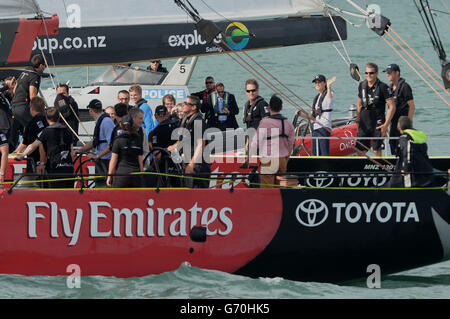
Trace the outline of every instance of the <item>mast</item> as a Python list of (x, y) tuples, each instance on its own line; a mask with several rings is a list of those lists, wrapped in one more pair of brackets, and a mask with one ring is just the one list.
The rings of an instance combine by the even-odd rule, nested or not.
[(438, 55), (442, 68), (442, 73), (441, 75), (446, 89), (450, 89), (450, 64), (447, 60), (445, 49), (441, 41), (437, 27), (433, 16), (433, 12), (427, 0), (415, 0), (415, 4), (424, 24), (433, 46)]

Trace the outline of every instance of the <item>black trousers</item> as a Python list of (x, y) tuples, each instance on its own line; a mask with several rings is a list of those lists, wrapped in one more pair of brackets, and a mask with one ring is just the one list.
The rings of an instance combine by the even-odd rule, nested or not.
[(95, 187), (98, 188), (106, 188), (106, 177), (108, 173), (109, 161), (111, 160), (107, 159), (98, 159), (95, 163), (95, 171), (96, 175), (106, 176), (105, 177), (97, 178), (95, 180)]
[(27, 126), (27, 125), (32, 119), (32, 117), (30, 113), (30, 108), (28, 103), (22, 103), (18, 104), (14, 104), (12, 107), (12, 110), (14, 117), (15, 120), (19, 122), (22, 127), (22, 131), (23, 133), (23, 128)]
[(53, 175), (48, 176), (48, 179), (52, 180), (53, 179), (64, 179), (66, 178), (71, 180), (51, 181), (47, 183), (48, 188), (74, 188), (74, 182), (76, 182), (72, 179), (74, 176), (74, 171), (73, 167), (61, 167), (59, 168), (52, 169), (48, 168), (47, 170), (49, 174), (64, 174), (66, 175), (56, 176), (51, 176)]
[(184, 183), (186, 187), (193, 188), (209, 188), (210, 183), (209, 176), (210, 178), (211, 168), (211, 164), (203, 163), (199, 164), (195, 164), (194, 169), (193, 179), (189, 177), (191, 176), (186, 177)]

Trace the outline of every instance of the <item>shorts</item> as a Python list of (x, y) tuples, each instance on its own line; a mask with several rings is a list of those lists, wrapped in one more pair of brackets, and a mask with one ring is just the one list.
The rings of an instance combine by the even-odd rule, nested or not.
[[(356, 145), (357, 150), (365, 151), (369, 150), (371, 147), (371, 141), (372, 143), (372, 147), (374, 151), (384, 150), (384, 140), (382, 139), (377, 139), (373, 140), (367, 139), (358, 139)], [(357, 137), (381, 137), (381, 131), (380, 129), (370, 132), (359, 129), (358, 128)]]
[(281, 158), (266, 158), (261, 160), (261, 170), (260, 168), (261, 175), (260, 180), (261, 184), (261, 188), (273, 188), (277, 186), (275, 185), (280, 185), (280, 181), (277, 178), (277, 173), (285, 173), (287, 170), (287, 164), (288, 160), (285, 156)]

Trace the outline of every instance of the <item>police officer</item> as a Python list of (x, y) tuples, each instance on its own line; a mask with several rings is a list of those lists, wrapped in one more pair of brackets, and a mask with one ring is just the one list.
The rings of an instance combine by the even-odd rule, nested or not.
[(201, 112), (206, 113), (205, 107), (208, 100), (208, 97), (211, 93), (215, 91), (215, 81), (213, 77), (208, 75), (205, 79), (205, 89), (201, 91), (193, 93), (191, 95), (196, 96), (200, 99), (201, 103)]
[[(386, 133), (392, 118), (395, 112), (395, 105), (390, 92), (388, 85), (378, 79), (378, 66), (374, 63), (368, 62), (365, 68), (365, 72), (366, 80), (360, 83), (358, 89), (357, 116), (358, 129), (357, 134), (358, 137), (385, 137)], [(380, 156), (384, 145), (382, 139), (375, 139), (372, 145), (374, 156)], [(364, 155), (370, 147), (370, 139), (360, 139), (356, 146)], [(385, 116), (385, 108), (387, 102), (389, 110)], [(365, 147), (361, 146), (362, 143)]]
[(218, 128), (224, 132), (227, 128), (234, 129), (238, 128), (238, 125), (235, 116), (239, 113), (239, 109), (234, 95), (228, 92), (226, 92), (223, 83), (216, 83), (216, 91), (211, 93), (208, 98), (208, 101), (205, 108), (206, 109), (207, 127), (213, 127)]
[[(396, 106), (396, 110), (391, 122), (390, 131), (389, 133), (390, 137), (399, 137), (400, 133), (397, 127), (398, 119), (402, 116), (408, 116), (412, 121), (414, 116), (415, 110), (415, 106), (414, 99), (411, 87), (404, 79), (400, 77), (400, 67), (396, 64), (389, 64), (383, 72), (386, 72), (387, 78), (391, 83), (390, 87), (394, 101)], [(389, 140), (392, 155), (396, 155), (398, 140)]]

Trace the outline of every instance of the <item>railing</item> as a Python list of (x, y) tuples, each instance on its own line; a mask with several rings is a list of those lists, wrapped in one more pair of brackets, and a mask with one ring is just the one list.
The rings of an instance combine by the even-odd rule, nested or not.
[[(226, 173), (226, 178), (223, 174), (207, 173), (199, 173), (194, 175), (182, 174), (171, 174), (160, 172), (138, 172), (130, 174), (111, 174), (105, 175), (89, 174), (77, 175), (73, 174), (73, 177), (67, 177), (71, 174), (46, 174), (46, 179), (40, 180), (35, 179), (27, 181), (22, 181), (26, 177), (41, 177), (43, 176), (35, 173), (22, 174), (14, 181), (8, 191), (10, 195), (18, 185), (52, 182), (66, 180), (73, 180), (74, 184), (73, 189), (78, 189), (81, 194), (86, 187), (83, 181), (90, 180), (94, 180), (100, 178), (123, 176), (143, 176), (144, 181), (149, 179), (144, 178), (147, 176), (161, 176), (166, 178), (170, 177), (179, 179), (182, 183), (177, 186), (172, 185), (166, 186), (158, 180), (156, 184), (150, 185), (147, 184), (137, 188), (159, 189), (170, 188), (187, 188), (182, 181), (186, 179), (206, 179), (210, 181), (210, 188), (218, 188), (225, 182), (230, 184), (231, 191), (239, 185), (235, 185), (238, 180), (241, 187), (294, 187), (323, 188), (328, 187), (349, 188), (360, 187), (358, 182), (367, 179), (373, 179), (373, 186), (364, 188), (385, 188), (386, 184), (395, 173), (379, 172), (327, 172), (326, 174), (319, 172), (293, 172), (262, 174), (257, 172), (258, 166), (249, 166), (250, 172)], [(433, 175), (435, 188), (448, 188), (450, 181), (448, 172), (411, 172), (411, 174), (420, 175)], [(260, 183), (259, 178), (264, 175), (281, 176), (288, 180), (295, 180), (296, 182), (291, 185), (265, 185)], [(74, 187), (78, 181), (80, 187)]]

